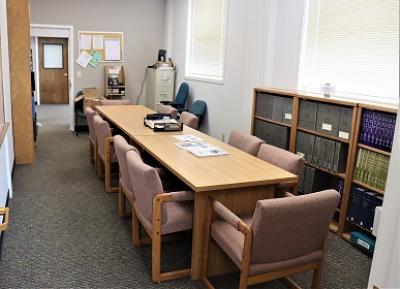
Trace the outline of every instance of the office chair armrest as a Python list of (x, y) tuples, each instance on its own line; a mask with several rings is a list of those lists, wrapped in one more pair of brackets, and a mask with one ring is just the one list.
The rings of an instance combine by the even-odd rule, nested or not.
[(0, 231), (4, 231), (8, 229), (9, 221), (9, 208), (0, 208), (0, 215), (4, 215), (3, 223), (1, 224), (0, 225)]
[(221, 203), (215, 200), (216, 199), (211, 199), (211, 207), (215, 213), (219, 216), (225, 221), (240, 231), (240, 227), (239, 229), (241, 223), (244, 223), (240, 218), (227, 208)]
[(175, 191), (177, 192), (172, 192), (160, 194), (156, 196), (153, 198), (153, 202), (158, 202), (161, 204), (164, 202), (170, 202), (174, 201), (178, 202), (183, 201), (187, 201), (194, 200), (194, 193), (191, 191)]

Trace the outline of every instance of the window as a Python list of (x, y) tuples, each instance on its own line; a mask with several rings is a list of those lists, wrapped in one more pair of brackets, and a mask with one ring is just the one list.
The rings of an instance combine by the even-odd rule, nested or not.
[(336, 95), (355, 97), (362, 95), (371, 96), (371, 100), (378, 100), (386, 102), (397, 102), (399, 90), (399, 4), (398, 0), (309, 0), (307, 18), (304, 30), (303, 52), (300, 71), (299, 84), (299, 89), (308, 91), (319, 92), (320, 86), (327, 82), (336, 87)]
[(61, 44), (43, 44), (43, 67), (46, 68), (63, 68), (63, 45)]
[(191, 0), (189, 7), (189, 21), (187, 38), (186, 61), (186, 68), (185, 77), (190, 78), (222, 82), (224, 78), (224, 65), (225, 43), (227, 0)]

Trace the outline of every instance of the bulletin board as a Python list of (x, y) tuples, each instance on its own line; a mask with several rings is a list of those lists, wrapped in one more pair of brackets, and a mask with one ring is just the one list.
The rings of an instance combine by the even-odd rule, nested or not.
[(79, 55), (84, 51), (90, 54), (94, 51), (101, 55), (101, 60), (98, 62), (123, 62), (123, 49), (124, 45), (123, 40), (123, 32), (109, 32), (87, 31), (78, 31)]

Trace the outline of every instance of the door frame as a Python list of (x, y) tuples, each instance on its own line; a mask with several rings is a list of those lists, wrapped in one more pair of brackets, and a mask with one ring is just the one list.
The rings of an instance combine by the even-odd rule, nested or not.
[(67, 38), (68, 40), (68, 71), (69, 93), (69, 118), (70, 130), (73, 131), (75, 123), (74, 112), (74, 100), (75, 82), (74, 59), (74, 29), (72, 25), (63, 25), (41, 24), (31, 24), (30, 27), (31, 37), (34, 37), (35, 49), (35, 55), (33, 55), (36, 61), (35, 65), (36, 77), (35, 82), (38, 105), (40, 105), (39, 66), (38, 37)]

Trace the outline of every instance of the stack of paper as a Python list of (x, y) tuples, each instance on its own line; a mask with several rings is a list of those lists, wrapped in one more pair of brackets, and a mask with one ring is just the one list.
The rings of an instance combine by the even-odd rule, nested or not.
[(186, 150), (194, 155), (198, 157), (206, 157), (217, 156), (228, 155), (228, 153), (224, 150), (220, 148), (207, 143), (202, 140), (202, 139), (192, 135), (179, 135), (174, 137), (181, 141), (175, 144), (182, 149)]

